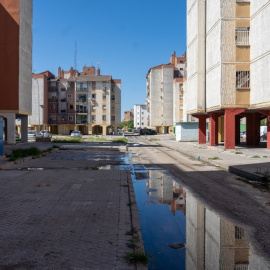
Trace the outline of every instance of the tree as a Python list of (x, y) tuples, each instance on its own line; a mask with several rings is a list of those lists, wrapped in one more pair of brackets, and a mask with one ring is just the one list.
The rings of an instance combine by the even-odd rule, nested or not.
[(119, 126), (120, 129), (124, 129), (127, 128), (125, 129), (129, 128), (133, 128), (134, 126), (134, 121), (132, 120), (128, 121), (122, 121), (120, 125)]

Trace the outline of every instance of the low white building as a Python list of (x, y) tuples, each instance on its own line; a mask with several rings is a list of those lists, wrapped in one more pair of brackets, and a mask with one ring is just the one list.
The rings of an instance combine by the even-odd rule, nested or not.
[(144, 104), (138, 104), (134, 105), (134, 128), (138, 129), (139, 128), (143, 128), (147, 127), (148, 115), (147, 106)]

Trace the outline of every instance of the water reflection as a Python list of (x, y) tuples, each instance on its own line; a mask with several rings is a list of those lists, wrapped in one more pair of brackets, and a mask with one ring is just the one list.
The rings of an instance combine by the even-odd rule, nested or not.
[[(265, 270), (270, 269), (268, 262), (260, 256), (256, 255), (248, 241), (244, 228), (236, 225), (207, 208), (190, 193), (177, 182), (168, 172), (162, 170), (155, 169), (146, 171), (148, 176), (147, 179), (134, 180), (134, 186), (140, 218), (142, 233), (145, 249), (154, 258), (148, 268), (157, 270), (161, 269), (212, 270)], [(140, 174), (143, 172), (140, 167)]]

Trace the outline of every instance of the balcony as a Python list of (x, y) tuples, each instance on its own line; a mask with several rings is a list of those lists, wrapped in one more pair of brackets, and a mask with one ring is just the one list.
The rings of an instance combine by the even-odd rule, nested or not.
[(235, 33), (235, 40), (236, 46), (248, 46), (250, 45), (249, 40), (249, 34), (250, 30), (249, 28), (239, 27), (240, 28), (236, 28)]
[(250, 71), (236, 71), (236, 88), (239, 89), (249, 89), (250, 87)]
[(88, 92), (87, 87), (77, 87), (76, 90), (78, 92), (87, 92), (87, 90)]

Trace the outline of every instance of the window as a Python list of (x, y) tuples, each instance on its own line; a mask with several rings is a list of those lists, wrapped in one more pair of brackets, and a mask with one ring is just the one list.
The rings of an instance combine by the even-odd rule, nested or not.
[(96, 116), (94, 115), (92, 115), (92, 120), (95, 121), (96, 120)]
[(69, 121), (73, 121), (73, 116), (69, 116), (68, 119)]
[(69, 94), (68, 93), (67, 98), (72, 98), (72, 96), (73, 95)]
[(111, 120), (114, 121), (115, 121), (115, 116), (111, 116)]
[(51, 87), (56, 87), (56, 82), (51, 82)]
[(115, 96), (113, 96), (112, 95), (111, 100), (115, 100)]
[(95, 99), (96, 98), (96, 94), (92, 94), (92, 99)]
[(54, 115), (50, 115), (49, 118), (51, 120), (56, 120), (56, 116)]
[(63, 92), (67, 90), (65, 88), (61, 88), (62, 93)]
[(144, 125), (144, 122), (142, 122), (142, 125)]
[(71, 110), (75, 108), (74, 107), (73, 105), (70, 105), (70, 108)]
[(102, 120), (105, 121), (106, 121), (106, 115), (102, 115)]
[(115, 106), (113, 106), (112, 105), (111, 110), (115, 110)]
[(106, 99), (106, 94), (103, 94), (102, 97), (102, 99)]
[(235, 42), (237, 46), (248, 46), (249, 44), (249, 31), (250, 29), (246, 27), (237, 27), (235, 31)]
[(106, 105), (103, 105), (102, 108), (104, 110), (106, 110)]
[(251, 88), (250, 87), (250, 71), (236, 71), (236, 88), (241, 89)]
[(69, 88), (71, 84), (70, 82), (67, 82), (66, 86), (68, 87), (66, 88)]
[(51, 109), (55, 109), (55, 105), (51, 105)]
[(52, 99), (56, 99), (56, 93), (52, 93)]
[(107, 84), (103, 83), (103, 90), (106, 90), (106, 85)]
[(67, 100), (65, 99), (61, 99), (61, 102), (65, 102)]
[(141, 114), (144, 114), (144, 112), (141, 112)]
[(65, 110), (61, 110), (61, 113), (65, 113), (67, 111)]

